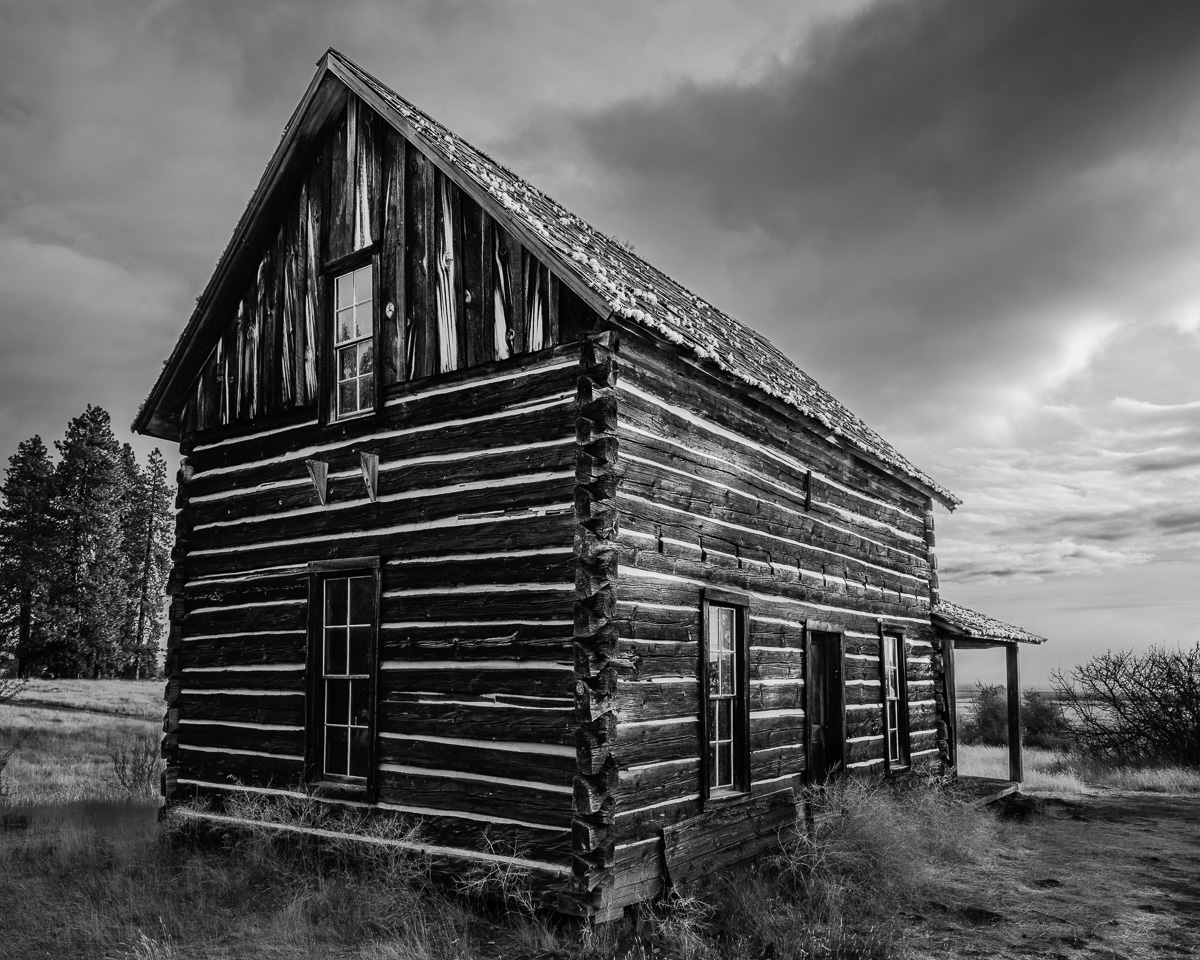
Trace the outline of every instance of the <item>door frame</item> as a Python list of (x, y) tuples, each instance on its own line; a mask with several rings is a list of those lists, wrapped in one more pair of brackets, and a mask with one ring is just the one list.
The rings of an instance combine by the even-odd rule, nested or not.
[[(846, 770), (846, 707), (845, 684), (845, 627), (833, 623), (814, 620), (807, 620), (804, 630), (805, 672), (805, 752), (805, 782), (811, 785), (818, 785), (830, 775), (836, 775)], [(825, 739), (826, 768), (817, 779), (813, 764), (813, 736), (816, 711), (816, 687), (811, 666), (813, 661), (814, 634), (823, 634), (833, 639), (828, 644), (826, 663), (833, 666), (835, 671), (828, 689), (836, 691), (837, 701), (830, 711), (838, 725), (838, 731), (826, 731), (835, 733), (838, 746), (837, 761), (831, 765), (828, 760), (831, 738), (827, 735)]]

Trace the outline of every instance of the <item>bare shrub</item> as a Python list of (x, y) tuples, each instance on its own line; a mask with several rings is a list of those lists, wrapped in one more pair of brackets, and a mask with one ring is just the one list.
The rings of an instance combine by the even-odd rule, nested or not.
[(164, 766), (160, 756), (159, 738), (147, 735), (131, 735), (119, 740), (106, 740), (106, 751), (110, 759), (114, 779), (133, 799), (151, 799), (159, 795), (161, 774)]
[(455, 881), (456, 889), (464, 898), (483, 906), (496, 905), (503, 907), (506, 912), (526, 917), (534, 917), (537, 907), (532, 874), (518, 861), (524, 859), (524, 852), (516, 842), (489, 834), (485, 838), (485, 850), (489, 859), (473, 862)]
[(1109, 651), (1065, 674), (1057, 670), (1050, 675), (1057, 695), (1074, 719), (1077, 745), (1089, 755), (1129, 766), (1175, 765), (1190, 768), (1200, 767), (1200, 641), (1190, 649), (1153, 646), (1143, 652)]

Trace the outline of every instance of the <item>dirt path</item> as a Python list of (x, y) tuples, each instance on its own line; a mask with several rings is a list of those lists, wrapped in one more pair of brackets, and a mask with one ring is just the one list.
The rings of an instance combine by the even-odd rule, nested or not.
[(1036, 809), (1023, 819), (1015, 817), (1008, 828), (1008, 846), (992, 867), (977, 874), (969, 887), (947, 887), (946, 902), (933, 905), (926, 916), (914, 917), (912, 944), (920, 957), (1098, 958), (1110, 959), (1200, 957), (1200, 797), (1106, 791), (1067, 800), (1039, 797)]

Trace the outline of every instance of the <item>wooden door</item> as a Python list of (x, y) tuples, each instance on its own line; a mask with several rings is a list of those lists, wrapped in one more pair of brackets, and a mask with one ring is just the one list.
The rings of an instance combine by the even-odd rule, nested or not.
[(843, 768), (845, 753), (845, 704), (843, 678), (843, 638), (841, 632), (810, 628), (807, 633), (806, 656), (807, 723), (808, 731), (807, 756), (807, 779), (810, 784), (820, 784)]

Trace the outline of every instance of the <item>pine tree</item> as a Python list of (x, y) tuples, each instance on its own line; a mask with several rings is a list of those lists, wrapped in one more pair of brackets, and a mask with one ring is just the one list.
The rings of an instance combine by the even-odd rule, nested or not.
[(54, 471), (47, 449), (38, 435), (19, 444), (17, 452), (11, 457), (0, 492), (4, 504), (0, 505), (0, 650), (6, 650), (13, 656), (13, 672), (21, 678), (39, 670), (48, 638), (47, 588), (54, 567), (55, 519), (53, 512)]
[(60, 519), (57, 555), (62, 571), (51, 587), (51, 603), (56, 635), (48, 647), (47, 666), (54, 675), (97, 677), (112, 675), (118, 663), (126, 590), (122, 574), (121, 510), (124, 484), (118, 445), (112, 431), (109, 413), (90, 404), (84, 413), (70, 421), (64, 439), (55, 443), (61, 457), (56, 472), (56, 512)]
[(156, 673), (158, 655), (164, 630), (163, 605), (173, 539), (172, 488), (168, 485), (166, 461), (156, 447), (150, 455), (147, 468), (141, 475), (142, 508), (138, 514), (140, 524), (138, 549), (140, 554), (133, 582), (137, 597), (137, 614), (133, 638), (133, 677), (138, 678)]
[(117, 671), (123, 677), (136, 676), (138, 655), (138, 632), (144, 588), (143, 581), (143, 564), (144, 545), (149, 524), (146, 476), (140, 465), (130, 444), (125, 442), (120, 449), (119, 460), (122, 487), (119, 520), (121, 534), (120, 573), (124, 588), (123, 606), (119, 632), (119, 660)]

